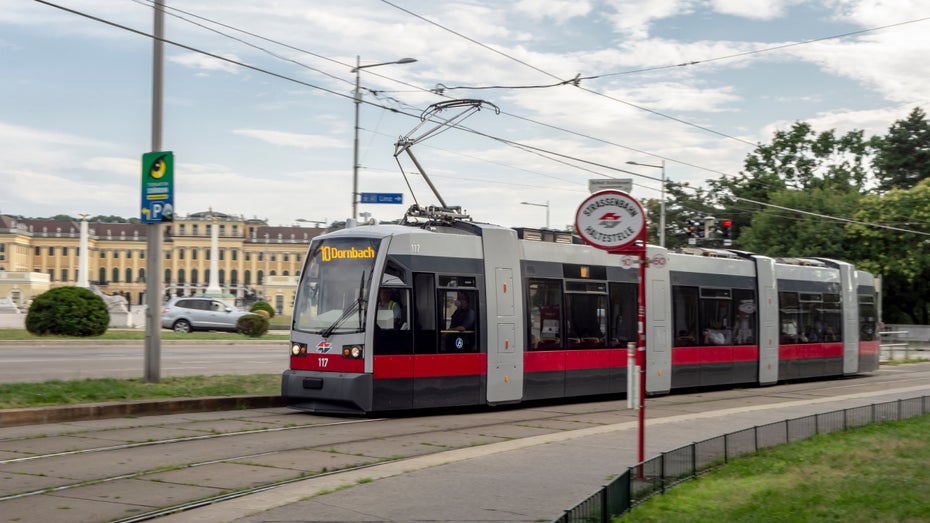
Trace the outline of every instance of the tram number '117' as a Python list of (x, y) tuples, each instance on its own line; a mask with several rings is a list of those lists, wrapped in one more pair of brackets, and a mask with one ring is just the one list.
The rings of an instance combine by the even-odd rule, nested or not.
[(326, 368), (328, 364), (329, 358), (325, 357), (319, 357), (318, 359), (318, 363), (320, 368)]

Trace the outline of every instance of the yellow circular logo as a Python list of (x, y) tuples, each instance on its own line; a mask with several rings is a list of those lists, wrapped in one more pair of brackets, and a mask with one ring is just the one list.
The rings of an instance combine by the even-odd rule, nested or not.
[(152, 178), (159, 179), (163, 177), (166, 171), (166, 162), (164, 161), (164, 157), (159, 157), (152, 165), (150, 169), (150, 174)]

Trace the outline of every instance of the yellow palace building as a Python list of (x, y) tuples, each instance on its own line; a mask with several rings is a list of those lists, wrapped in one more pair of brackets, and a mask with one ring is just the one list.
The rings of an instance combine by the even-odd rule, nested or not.
[[(212, 227), (218, 227), (218, 281), (223, 293), (232, 295), (240, 305), (264, 298), (280, 313), (290, 314), (299, 275), (310, 240), (330, 229), (316, 227), (286, 226), (270, 226), (263, 220), (212, 212), (198, 212), (162, 225), (163, 240), (161, 276), (165, 295), (190, 295), (205, 292), (210, 280)], [(53, 287), (79, 284), (81, 220), (24, 219), (0, 214), (0, 302), (11, 303), (23, 310), (33, 297)], [(106, 294), (122, 294), (134, 305), (144, 303), (148, 225), (140, 223), (88, 222), (88, 282)]]

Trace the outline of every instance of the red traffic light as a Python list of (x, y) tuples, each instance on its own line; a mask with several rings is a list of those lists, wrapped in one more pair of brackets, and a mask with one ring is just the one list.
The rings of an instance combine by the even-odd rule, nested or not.
[(731, 227), (732, 223), (733, 222), (729, 219), (725, 219), (722, 221), (722, 225), (725, 227)]

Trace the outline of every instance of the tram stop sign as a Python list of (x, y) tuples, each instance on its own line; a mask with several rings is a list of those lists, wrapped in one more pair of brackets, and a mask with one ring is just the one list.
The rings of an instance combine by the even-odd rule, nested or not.
[(613, 251), (620, 250), (638, 239), (646, 226), (644, 212), (638, 201), (626, 193), (618, 190), (605, 190), (593, 194), (583, 201), (576, 213), (575, 230), (586, 243), (602, 250)]
[(151, 152), (143, 154), (142, 165), (141, 220), (144, 223), (151, 223), (172, 222), (174, 217), (173, 186), (173, 175), (174, 165), (173, 152), (166, 151), (164, 152)]

